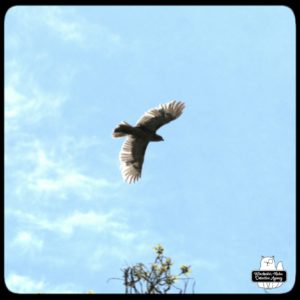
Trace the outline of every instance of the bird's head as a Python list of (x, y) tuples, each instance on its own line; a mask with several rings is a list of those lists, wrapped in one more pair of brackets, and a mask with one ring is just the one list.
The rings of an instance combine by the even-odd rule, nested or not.
[(163, 137), (159, 135), (155, 134), (153, 140), (154, 141), (164, 141)]

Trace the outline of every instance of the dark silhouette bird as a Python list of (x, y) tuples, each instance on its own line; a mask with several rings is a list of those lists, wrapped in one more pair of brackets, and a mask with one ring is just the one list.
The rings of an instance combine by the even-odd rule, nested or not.
[(162, 126), (177, 118), (181, 115), (185, 105), (183, 102), (177, 101), (173, 101), (149, 110), (140, 118), (135, 126), (132, 126), (125, 121), (117, 126), (114, 130), (113, 137), (122, 137), (127, 136), (127, 140), (123, 143), (120, 154), (121, 170), (124, 180), (129, 183), (137, 181), (141, 176), (142, 167), (145, 153), (148, 143), (154, 141), (163, 141), (163, 138), (155, 132)]

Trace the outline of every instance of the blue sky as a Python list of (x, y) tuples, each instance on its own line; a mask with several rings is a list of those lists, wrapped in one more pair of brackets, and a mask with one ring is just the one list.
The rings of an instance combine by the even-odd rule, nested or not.
[[(259, 269), (261, 256), (275, 256), (276, 262), (282, 261), (288, 276), (288, 282), (269, 293), (283, 293), (293, 288), (295, 274), (295, 20), (292, 11), (283, 6), (197, 6), (155, 7), (15, 6), (8, 11), (5, 20), (5, 279), (7, 287), (14, 292), (71, 292), (124, 293), (122, 282), (117, 280), (107, 281), (109, 277), (122, 277), (121, 267), (141, 262), (150, 263), (154, 257), (153, 248), (159, 242), (166, 248), (166, 255), (174, 259), (174, 273), (181, 264), (191, 264), (196, 293), (265, 293), (251, 279), (251, 271)], [(134, 184), (126, 184), (121, 177), (118, 156), (124, 139), (113, 139), (111, 135), (115, 125), (124, 120), (133, 125), (146, 110), (174, 99), (184, 101), (186, 105), (183, 116), (158, 130), (166, 141), (150, 144), (147, 151), (141, 180)]]

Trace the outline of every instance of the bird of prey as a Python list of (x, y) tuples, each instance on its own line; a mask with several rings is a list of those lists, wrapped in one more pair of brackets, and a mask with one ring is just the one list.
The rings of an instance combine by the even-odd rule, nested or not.
[(143, 162), (146, 149), (149, 142), (159, 141), (163, 141), (163, 137), (155, 133), (162, 126), (179, 117), (182, 113), (185, 106), (184, 102), (174, 100), (168, 103), (160, 105), (159, 106), (148, 111), (139, 119), (135, 126), (132, 126), (124, 121), (115, 128), (113, 132), (113, 137), (122, 137), (126, 136), (127, 138), (122, 146), (119, 158), (121, 165), (121, 170), (123, 178), (127, 183), (132, 183), (138, 180), (141, 176)]

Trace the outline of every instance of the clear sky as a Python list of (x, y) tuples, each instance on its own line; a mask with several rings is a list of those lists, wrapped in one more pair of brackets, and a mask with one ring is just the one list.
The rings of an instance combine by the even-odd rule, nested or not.
[[(259, 269), (261, 256), (275, 256), (276, 263), (282, 261), (287, 274), (287, 283), (269, 293), (287, 292), (293, 287), (295, 275), (295, 20), (292, 11), (283, 6), (178, 6), (174, 7), (46, 6), (16, 6), (9, 10), (5, 19), (5, 280), (9, 289), (15, 292), (71, 292), (124, 293), (122, 282), (117, 280), (106, 281), (111, 277), (123, 277), (120, 268), (140, 262), (150, 263), (154, 257), (153, 247), (159, 243), (165, 247), (166, 255), (174, 259), (174, 273), (182, 263), (193, 266), (191, 276), (196, 279), (195, 293), (265, 293), (251, 278), (251, 271)], [(146, 110), (175, 99), (185, 101), (186, 107), (180, 118), (159, 129), (158, 133), (164, 137), (164, 142), (150, 144), (147, 150), (141, 181), (130, 185), (122, 181), (118, 157), (124, 139), (112, 139), (112, 130), (123, 119), (133, 125)]]

